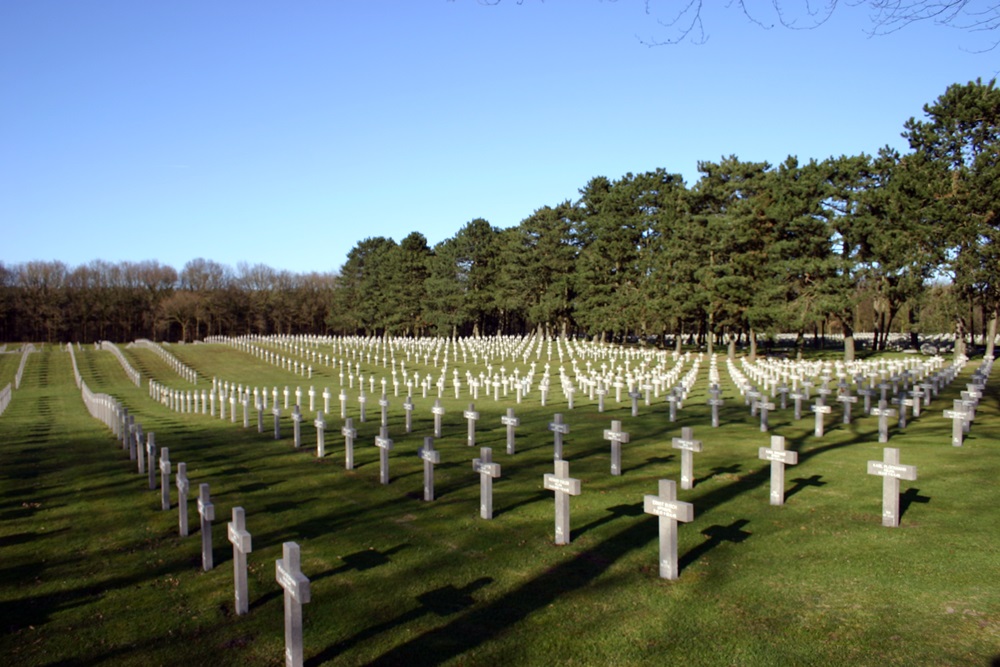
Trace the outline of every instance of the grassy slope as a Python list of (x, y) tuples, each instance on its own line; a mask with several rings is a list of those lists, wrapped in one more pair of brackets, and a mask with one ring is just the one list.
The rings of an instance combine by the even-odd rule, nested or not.
[[(391, 399), (390, 431), (395, 441), (389, 486), (378, 484), (377, 406), (372, 396), (367, 423), (357, 424), (357, 389), (349, 392), (358, 433), (357, 470), (345, 472), (338, 420), (330, 419), (326, 460), (316, 461), (311, 415), (303, 425), (304, 450), (294, 451), (286, 412), (281, 442), (273, 441), (269, 415), (264, 434), (206, 416), (169, 413), (128, 382), (112, 355), (87, 349), (77, 354), (87, 384), (121, 398), (176, 462), (186, 461), (193, 487), (210, 481), (216, 511), (214, 571), (200, 571), (200, 537), (177, 538), (176, 511), (159, 512), (159, 500), (101, 424), (87, 416), (73, 382), (68, 354), (48, 347), (29, 361), (24, 384), (0, 422), (0, 614), (5, 630), (0, 650), (20, 664), (278, 664), (283, 651), (282, 600), (272, 565), (286, 539), (302, 545), (303, 569), (312, 581), (313, 601), (305, 609), (306, 654), (312, 663), (439, 664), (652, 664), (680, 658), (688, 664), (985, 664), (1000, 651), (1000, 602), (995, 594), (1000, 516), (992, 493), (999, 472), (997, 390), (991, 386), (965, 448), (950, 448), (950, 422), (939, 416), (959, 387), (938, 398), (929, 412), (890, 440), (919, 471), (917, 482), (903, 482), (905, 512), (898, 530), (880, 526), (881, 480), (865, 475), (865, 461), (882, 458), (873, 417), (842, 427), (836, 410), (821, 441), (812, 437), (812, 417), (792, 423), (790, 410), (772, 414), (772, 428), (800, 452), (800, 464), (787, 469), (788, 502), (778, 509), (768, 504), (768, 471), (755, 454), (768, 440), (727, 386), (722, 428), (709, 428), (703, 378), (673, 425), (661, 401), (632, 419), (625, 403), (601, 414), (584, 399), (571, 413), (563, 402), (521, 404), (517, 455), (507, 457), (499, 417), (511, 403), (479, 397), (478, 446), (492, 446), (504, 474), (495, 484), (495, 521), (478, 518), (478, 480), (472, 472), (461, 412), (470, 399), (448, 400), (434, 503), (421, 502), (422, 467), (414, 452), (431, 430), (430, 399), (416, 398), (414, 434), (403, 435), (401, 398)], [(696, 488), (678, 494), (695, 505), (696, 521), (680, 527), (681, 578), (667, 583), (657, 577), (656, 519), (641, 513), (642, 495), (655, 492), (657, 478), (678, 479), (680, 460), (669, 439), (690, 425), (706, 449), (695, 457)], [(331, 369), (318, 369), (312, 383), (229, 348), (214, 346), (172, 346), (171, 351), (203, 375), (249, 383), (340, 389)], [(565, 453), (584, 493), (572, 501), (573, 543), (553, 546), (552, 498), (540, 482), (552, 464), (550, 417), (558, 410), (571, 426)], [(231, 559), (224, 524), (234, 506), (244, 506), (252, 541), (249, 616), (233, 617)], [(617, 418), (633, 436), (623, 455), (624, 476), (610, 477), (608, 447), (600, 435)], [(190, 387), (147, 350), (124, 350), (137, 368), (174, 388)]]

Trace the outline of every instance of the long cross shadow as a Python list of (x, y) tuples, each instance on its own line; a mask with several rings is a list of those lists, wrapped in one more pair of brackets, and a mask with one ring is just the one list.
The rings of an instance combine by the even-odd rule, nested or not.
[(741, 464), (734, 464), (727, 466), (717, 466), (711, 469), (710, 474), (702, 478), (695, 480), (695, 485), (703, 483), (708, 481), (715, 477), (727, 474), (738, 474), (742, 468)]
[(646, 461), (627, 468), (623, 467), (623, 474), (626, 472), (630, 472), (642, 469), (650, 466), (664, 464), (671, 462), (676, 457), (673, 455), (669, 455), (665, 456), (649, 457)]
[(930, 502), (931, 498), (926, 496), (919, 495), (919, 489), (913, 488), (909, 488), (906, 492), (900, 495), (900, 509), (899, 514), (901, 519), (912, 503), (917, 503), (926, 504)]
[(820, 481), (822, 479), (822, 475), (813, 475), (808, 478), (798, 478), (792, 479), (793, 485), (785, 493), (785, 497), (786, 501), (790, 497), (800, 492), (809, 486), (816, 487), (821, 487), (826, 485), (828, 483)]
[[(538, 609), (545, 607), (566, 593), (580, 590), (607, 570), (612, 564), (631, 551), (644, 546), (656, 536), (656, 521), (654, 517), (645, 517), (638, 520), (615, 535), (565, 561), (556, 565), (503, 596), (481, 607), (474, 607), (445, 625), (428, 631), (388, 651), (369, 664), (376, 665), (406, 665), (410, 667), (428, 667), (446, 662), (506, 631)], [(333, 655), (324, 650), (323, 656)]]
[(583, 526), (571, 531), (572, 537), (577, 537), (591, 530), (621, 517), (628, 516), (637, 517), (643, 514), (643, 503), (636, 503), (634, 504), (623, 504), (610, 507), (606, 509), (610, 514), (601, 517)]
[[(320, 653), (305, 661), (305, 665), (314, 666), (334, 659), (347, 650), (380, 634), (394, 629), (429, 614), (445, 617), (461, 612), (474, 606), (475, 602), (472, 594), (493, 582), (491, 577), (482, 577), (460, 588), (449, 585), (429, 591), (417, 597), (417, 607), (393, 619), (370, 627), (341, 642), (329, 646)], [(432, 655), (423, 655), (424, 660), (433, 659)]]
[(701, 531), (708, 539), (681, 557), (678, 562), (679, 570), (682, 570), (702, 557), (708, 552), (725, 542), (740, 543), (747, 539), (752, 534), (741, 529), (748, 524), (750, 520), (738, 519), (728, 526), (714, 525)]
[(390, 563), (389, 557), (411, 546), (407, 543), (403, 543), (384, 551), (369, 549), (342, 556), (343, 565), (333, 568), (314, 576), (311, 580), (316, 581), (351, 570), (364, 571)]

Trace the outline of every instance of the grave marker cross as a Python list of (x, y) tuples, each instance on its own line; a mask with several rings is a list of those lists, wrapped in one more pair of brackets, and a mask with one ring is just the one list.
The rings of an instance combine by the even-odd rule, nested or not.
[(776, 506), (784, 504), (784, 497), (785, 465), (793, 465), (798, 463), (798, 452), (785, 450), (785, 440), (784, 436), (772, 435), (770, 448), (759, 447), (759, 459), (771, 462), (770, 504)]
[(916, 480), (917, 476), (916, 466), (900, 464), (900, 450), (896, 448), (884, 448), (884, 461), (868, 461), (867, 468), (868, 474), (883, 477), (883, 497), (882, 526), (897, 527), (900, 519), (899, 480), (903, 479), (911, 481)]
[(621, 421), (613, 420), (612, 422), (611, 429), (604, 430), (602, 438), (611, 442), (611, 474), (617, 476), (621, 476), (621, 444), (629, 442), (630, 434), (621, 430)]
[(581, 494), (580, 479), (569, 478), (569, 462), (562, 460), (556, 460), (554, 464), (555, 474), (547, 473), (543, 476), (543, 483), (544, 489), (555, 491), (555, 544), (560, 545), (568, 544), (570, 540), (570, 503), (569, 496)]
[(676, 484), (673, 480), (659, 479), (658, 495), (644, 495), (644, 512), (659, 517), (659, 573), (661, 578), (673, 580), (678, 578), (677, 540), (677, 521), (688, 522), (693, 520), (693, 504), (676, 500)]
[(493, 479), (501, 476), (501, 465), (492, 461), (492, 449), (484, 446), (480, 451), (480, 458), (473, 459), (472, 466), (474, 471), (480, 474), (481, 488), (480, 513), (482, 519), (493, 519)]
[(301, 572), (299, 544), (286, 541), (283, 545), (283, 558), (276, 561), (276, 581), (284, 591), (285, 627), (285, 667), (303, 667), (302, 614), (302, 605), (310, 602), (311, 594), (309, 579)]
[(228, 538), (233, 546), (235, 605), (236, 615), (242, 615), (248, 613), (247, 554), (252, 551), (252, 539), (250, 534), (246, 529), (244, 508), (235, 506), (232, 510), (232, 520), (228, 525)]
[(693, 429), (690, 427), (683, 427), (681, 438), (672, 438), (672, 448), (680, 449), (682, 458), (681, 463), (681, 489), (692, 489), (694, 485), (693, 468), (693, 452), (702, 452), (702, 442), (698, 440), (693, 440)]

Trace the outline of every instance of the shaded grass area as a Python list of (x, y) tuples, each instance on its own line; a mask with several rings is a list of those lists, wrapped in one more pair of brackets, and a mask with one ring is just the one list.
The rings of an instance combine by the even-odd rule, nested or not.
[[(664, 664), (890, 664), (986, 665), (1000, 650), (1000, 606), (993, 579), (1000, 561), (1000, 515), (994, 497), (1000, 424), (995, 384), (990, 386), (965, 447), (950, 447), (950, 422), (939, 415), (958, 393), (957, 383), (936, 400), (930, 411), (889, 440), (918, 471), (917, 482), (904, 482), (901, 528), (881, 527), (881, 480), (865, 474), (865, 461), (882, 457), (874, 418), (843, 426), (835, 410), (823, 439), (812, 437), (812, 417), (795, 422), (790, 410), (772, 413), (772, 432), (784, 435), (801, 462), (787, 469), (787, 505), (769, 506), (769, 473), (756, 450), (770, 441), (727, 383), (721, 429), (710, 429), (704, 375), (673, 424), (662, 400), (632, 418), (627, 405), (609, 400), (605, 414), (581, 397), (573, 411), (551, 394), (549, 407), (480, 398), (477, 446), (491, 446), (504, 474), (494, 484), (495, 521), (478, 518), (479, 488), (462, 414), (470, 399), (447, 398), (434, 503), (422, 502), (422, 465), (415, 451), (432, 432), (432, 398), (415, 397), (414, 433), (404, 435), (402, 399), (390, 396), (391, 484), (378, 484), (377, 397), (369, 401), (368, 421), (359, 424), (356, 387), (348, 410), (359, 430), (355, 471), (344, 471), (339, 419), (329, 419), (326, 459), (316, 460), (311, 414), (303, 421), (303, 449), (292, 448), (290, 419), (282, 417), (282, 440), (273, 440), (269, 413), (264, 434), (207, 416), (170, 413), (130, 384), (111, 354), (85, 349), (76, 356), (88, 385), (119, 397), (177, 462), (186, 461), (193, 488), (208, 481), (216, 507), (213, 572), (201, 572), (199, 535), (178, 538), (176, 509), (161, 513), (158, 498), (105, 428), (86, 414), (73, 382), (68, 354), (48, 347), (29, 361), (23, 386), (0, 422), (0, 614), (4, 630), (0, 650), (19, 664), (279, 664), (283, 652), (282, 599), (273, 574), (283, 540), (298, 541), (314, 600), (304, 609), (306, 654), (309, 664)], [(705, 451), (695, 456), (696, 487), (679, 495), (695, 505), (695, 521), (680, 527), (681, 578), (673, 583), (658, 579), (656, 519), (642, 513), (642, 495), (655, 492), (658, 478), (679, 478), (680, 456), (669, 444), (683, 426), (692, 426)], [(223, 345), (173, 346), (170, 351), (205, 376), (307, 390), (310, 382)], [(552, 435), (546, 428), (556, 411), (571, 425), (564, 452), (584, 492), (572, 500), (572, 544), (554, 547), (552, 493), (542, 490), (542, 475), (552, 470)], [(231, 559), (224, 524), (234, 506), (244, 506), (255, 550), (250, 555), (250, 615), (233, 616)], [(616, 418), (632, 436), (623, 453), (624, 476), (611, 477), (609, 447), (601, 436)], [(189, 386), (153, 355), (129, 349), (134, 365), (172, 387)], [(520, 418), (516, 456), (507, 456), (500, 417), (512, 405)], [(334, 372), (316, 370), (313, 385), (340, 393)]]

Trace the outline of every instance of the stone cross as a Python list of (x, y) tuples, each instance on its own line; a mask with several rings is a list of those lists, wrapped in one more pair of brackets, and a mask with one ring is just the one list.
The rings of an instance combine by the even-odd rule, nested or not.
[(363, 390), (361, 390), (358, 400), (359, 404), (359, 409), (360, 413), (359, 417), (360, 423), (366, 423), (366, 411), (367, 397)]
[(315, 412), (315, 400), (316, 392), (314, 387), (311, 385), (308, 391), (309, 403), (309, 412)]
[(273, 419), (274, 439), (279, 441), (280, 437), (280, 423), (281, 409), (276, 402), (272, 410)]
[(302, 605), (310, 602), (310, 581), (301, 571), (299, 544), (286, 541), (283, 545), (283, 558), (276, 561), (276, 581), (284, 591), (285, 627), (285, 667), (303, 667), (302, 612)]
[(868, 474), (883, 477), (883, 497), (882, 526), (897, 527), (900, 519), (899, 480), (903, 479), (911, 481), (916, 480), (917, 476), (916, 466), (900, 464), (900, 450), (895, 448), (884, 448), (884, 461), (868, 461), (867, 468)]
[(633, 391), (628, 393), (628, 395), (631, 399), (631, 413), (632, 417), (637, 417), (639, 411), (638, 402), (642, 395), (639, 391)]
[(862, 396), (864, 401), (863, 409), (864, 415), (869, 415), (871, 410), (871, 401), (877, 391), (870, 386), (866, 386), (858, 390), (858, 395)]
[(293, 445), (296, 449), (301, 447), (301, 427), (302, 415), (299, 404), (293, 406), (292, 414), (293, 428)]
[(340, 419), (346, 419), (346, 408), (347, 398), (346, 390), (342, 389), (338, 397), (340, 404)]
[(388, 436), (388, 427), (382, 425), (379, 435), (375, 439), (375, 444), (380, 450), (380, 483), (386, 486), (389, 482), (389, 453), (393, 446), (393, 442)]
[(244, 393), (244, 394), (241, 400), (242, 407), (243, 423), (243, 428), (245, 429), (249, 428), (249, 393)]
[(815, 422), (814, 433), (815, 437), (824, 437), (824, 416), (832, 412), (832, 406), (824, 405), (822, 396), (817, 398), (816, 402), (811, 409), (815, 414)]
[(629, 433), (621, 431), (621, 421), (613, 420), (611, 428), (603, 431), (603, 439), (610, 441), (611, 445), (611, 474), (617, 476), (621, 476), (621, 444), (629, 442)]
[(170, 509), (170, 474), (172, 469), (171, 462), (169, 458), (169, 448), (163, 448), (160, 453), (160, 459), (159, 463), (161, 488), (161, 508), (164, 512)]
[(680, 401), (679, 396), (672, 390), (666, 398), (666, 400), (669, 404), (669, 421), (672, 423), (676, 421), (677, 408)]
[(659, 569), (660, 577), (669, 580), (674, 580), (678, 578), (677, 540), (677, 521), (689, 522), (694, 519), (693, 504), (676, 500), (676, 483), (672, 480), (660, 479), (658, 489), (659, 495), (644, 495), (644, 512), (659, 517)]
[(175, 478), (175, 482), (178, 494), (178, 504), (179, 536), (184, 537), (189, 535), (188, 514), (188, 495), (190, 488), (190, 483), (186, 473), (186, 462), (179, 462), (177, 468), (177, 472)]
[(137, 457), (138, 474), (146, 474), (145, 453), (145, 449), (143, 439), (143, 433), (141, 424), (136, 424), (136, 430), (134, 447)]
[(424, 461), (424, 501), (434, 501), (434, 465), (440, 463), (440, 452), (434, 449), (434, 438), (427, 435), (424, 439), (424, 446), (418, 450), (418, 456)]
[(846, 392), (837, 396), (836, 401), (843, 403), (843, 424), (848, 425), (851, 423), (851, 418), (852, 404), (857, 402), (858, 398)]
[(802, 402), (806, 397), (805, 392), (798, 390), (794, 390), (790, 395), (793, 400), (794, 406), (794, 418), (796, 421), (801, 419), (801, 406)]
[(157, 456), (157, 447), (155, 443), (155, 432), (148, 432), (146, 446), (148, 466), (148, 485), (150, 490), (156, 490), (157, 486), (157, 479), (156, 475), (157, 469), (155, 463)]
[(879, 436), (879, 442), (884, 443), (888, 441), (888, 418), (896, 415), (896, 410), (888, 408), (886, 400), (879, 400), (878, 407), (871, 410), (870, 414), (878, 417), (879, 422), (878, 426)]
[(409, 434), (412, 430), (412, 414), (414, 409), (414, 405), (411, 398), (409, 396), (403, 401), (403, 406), (405, 413), (405, 433)]
[(470, 403), (467, 410), (463, 412), (463, 417), (467, 420), (468, 424), (467, 431), (467, 446), (475, 446), (476, 437), (475, 436), (475, 423), (480, 417), (479, 412), (475, 411), (474, 404)]
[(233, 546), (235, 603), (235, 610), (237, 615), (247, 614), (249, 609), (247, 571), (247, 554), (252, 552), (252, 542), (251, 535), (246, 529), (244, 508), (235, 506), (232, 510), (232, 520), (228, 525), (228, 538)]
[(441, 425), (442, 417), (445, 413), (445, 409), (440, 405), (440, 399), (436, 399), (434, 405), (431, 410), (434, 417), (434, 438), (441, 438)]
[(325, 414), (323, 411), (319, 411), (313, 425), (316, 427), (317, 443), (316, 455), (319, 459), (325, 457), (325, 428), (326, 430)]
[(353, 418), (347, 418), (341, 432), (345, 439), (345, 469), (350, 470), (354, 470), (354, 440), (357, 435), (357, 431), (353, 426)]
[(378, 402), (380, 409), (380, 426), (388, 426), (388, 412), (389, 402), (387, 398), (385, 393), (382, 393), (381, 397)]
[(952, 440), (953, 447), (961, 447), (963, 444), (964, 430), (964, 425), (970, 414), (961, 400), (955, 400), (953, 403), (953, 409), (943, 411), (943, 417), (953, 419)]
[(508, 408), (505, 416), (501, 416), (501, 422), (506, 428), (506, 453), (509, 455), (515, 455), (515, 428), (520, 425), (519, 419), (515, 417), (513, 408)]
[(570, 506), (569, 495), (580, 495), (581, 491), (580, 479), (569, 478), (569, 462), (562, 460), (556, 460), (554, 464), (555, 474), (546, 473), (543, 477), (543, 485), (546, 490), (551, 490), (555, 492), (555, 544), (560, 545), (568, 544), (570, 540)]
[(210, 500), (210, 489), (208, 483), (199, 484), (198, 511), (201, 521), (202, 553), (202, 563), (204, 571), (210, 571), (214, 566), (212, 548), (212, 537), (211, 530), (212, 522), (215, 518), (214, 506)]
[(767, 432), (769, 429), (768, 416), (770, 411), (775, 409), (775, 404), (767, 401), (766, 398), (758, 401), (757, 405), (760, 411), (760, 432)]
[(597, 388), (596, 393), (598, 397), (598, 412), (603, 414), (605, 405), (605, 397), (607, 393), (607, 389), (605, 389), (599, 379)]
[(570, 433), (569, 426), (563, 422), (562, 414), (558, 413), (554, 415), (554, 422), (551, 422), (548, 427), (554, 434), (554, 460), (561, 460), (563, 457), (563, 435)]
[[(258, 433), (264, 433), (264, 412), (265, 408), (262, 402), (258, 401), (255, 406), (257, 411), (257, 427)], [(264, 395), (266, 396), (266, 391)]]
[(698, 440), (693, 440), (693, 429), (690, 427), (683, 427), (681, 438), (672, 438), (672, 448), (681, 449), (681, 488), (686, 490), (692, 489), (694, 485), (693, 466), (693, 452), (702, 452), (702, 442)]
[(716, 388), (711, 390), (712, 396), (707, 402), (711, 407), (712, 428), (719, 428), (719, 408), (724, 405), (724, 400), (721, 398), (719, 390)]
[(785, 465), (794, 465), (798, 463), (798, 452), (785, 450), (785, 437), (776, 435), (771, 435), (771, 448), (759, 447), (759, 458), (771, 462), (770, 505), (777, 506), (784, 504)]
[(474, 471), (480, 474), (481, 485), (480, 514), (482, 519), (493, 519), (493, 479), (501, 476), (501, 465), (492, 461), (492, 449), (484, 446), (480, 451), (480, 458), (473, 459), (472, 466)]
[(331, 394), (328, 388), (325, 387), (322, 395), (324, 403), (324, 408), (323, 412), (328, 415), (330, 411), (330, 402)]

